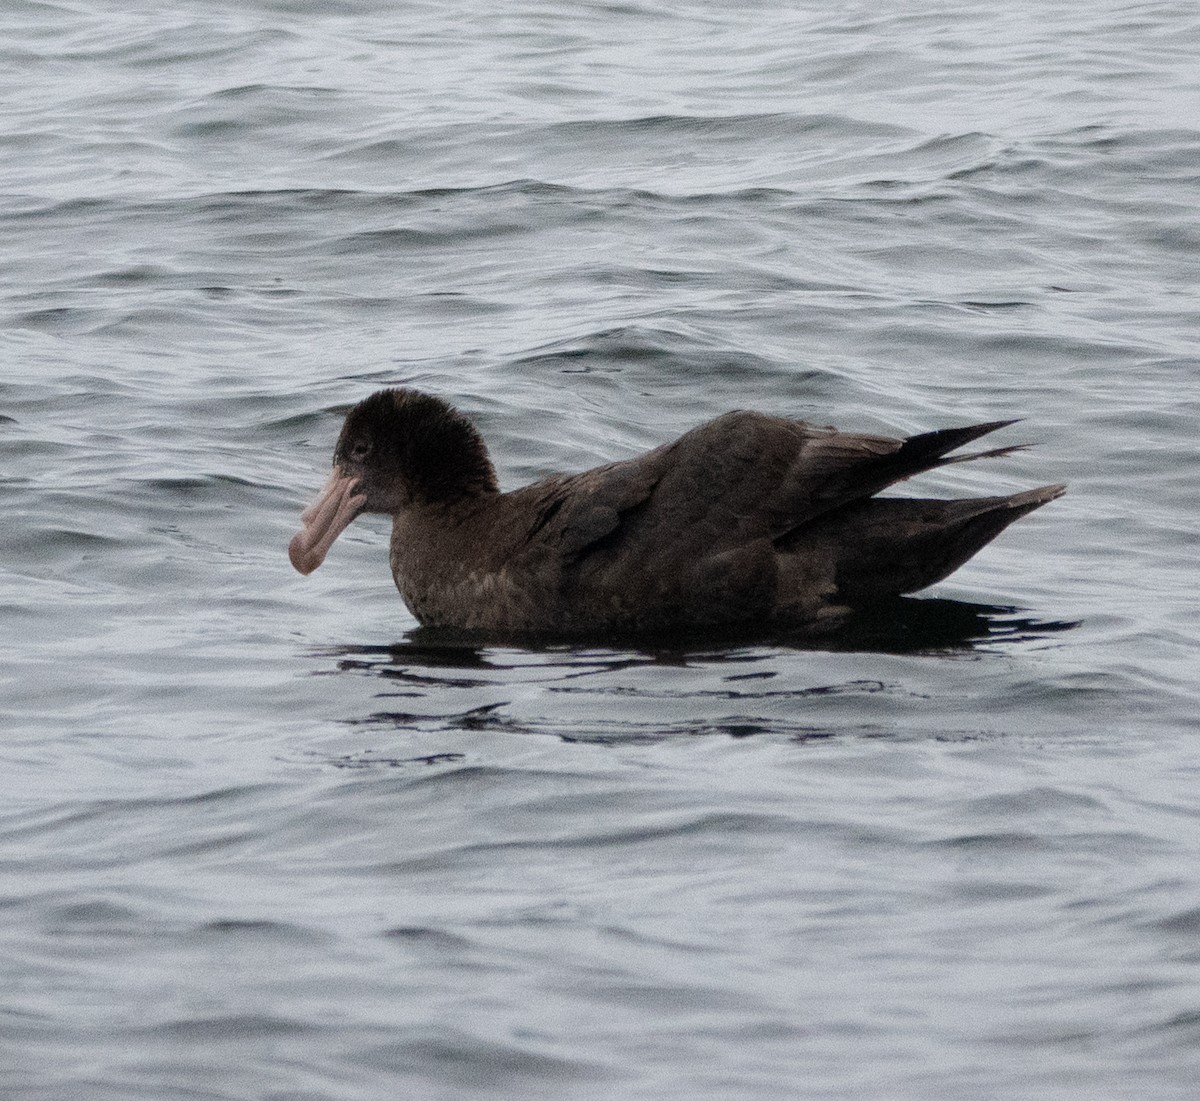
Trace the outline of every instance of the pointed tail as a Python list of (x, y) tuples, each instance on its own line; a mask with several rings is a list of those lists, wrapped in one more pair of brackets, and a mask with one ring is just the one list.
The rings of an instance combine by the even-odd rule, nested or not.
[(811, 533), (815, 537), (830, 538), (837, 549), (836, 581), (841, 595), (852, 603), (915, 592), (947, 577), (1014, 521), (1065, 493), (1065, 485), (1050, 485), (1004, 497), (952, 500), (928, 500), (897, 498), (874, 498), (854, 503), (823, 518)]

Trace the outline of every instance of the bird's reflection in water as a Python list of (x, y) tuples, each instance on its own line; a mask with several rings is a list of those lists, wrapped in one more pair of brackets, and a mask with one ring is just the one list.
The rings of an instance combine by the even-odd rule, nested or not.
[(593, 662), (603, 660), (612, 668), (625, 664), (680, 664), (696, 658), (711, 662), (744, 660), (745, 647), (773, 647), (787, 651), (826, 651), (899, 654), (971, 653), (1009, 644), (1046, 641), (1079, 625), (1077, 621), (1042, 620), (1016, 607), (979, 604), (948, 599), (902, 597), (856, 613), (835, 630), (822, 633), (752, 629), (728, 629), (657, 635), (651, 632), (580, 637), (523, 633), (511, 634), (422, 627), (415, 628), (400, 642), (390, 645), (349, 645), (321, 651), (340, 660), (339, 667), (353, 672), (368, 669), (386, 677), (389, 666), (426, 667), (441, 680), (443, 670), (488, 671), (525, 668), (533, 656), (540, 667), (553, 660)]
[(988, 649), (997, 645), (1046, 641), (1058, 634), (1078, 626), (1078, 621), (1055, 621), (1039, 619), (1016, 607), (988, 605), (947, 599), (904, 597), (857, 614), (831, 637), (809, 640), (807, 648), (899, 654), (917, 654)]
[[(479, 734), (550, 734), (566, 742), (621, 744), (657, 741), (671, 736), (719, 733), (733, 737), (770, 733), (801, 741), (854, 731), (886, 735), (891, 707), (916, 701), (933, 716), (923, 656), (980, 661), (988, 654), (1022, 645), (1044, 645), (1076, 624), (1039, 619), (1015, 608), (927, 598), (902, 598), (848, 621), (838, 632), (818, 637), (784, 633), (721, 632), (657, 638), (645, 635), (587, 640), (487, 634), (419, 627), (395, 645), (350, 645), (319, 651), (336, 662), (321, 672), (365, 676), (375, 681), (371, 712), (344, 720), (349, 728), (381, 731), (425, 752), (393, 754), (391, 749), (361, 750), (332, 760), (341, 768), (453, 764), (464, 760), (461, 736), (472, 735), (466, 744), (476, 748)], [(895, 656), (911, 656), (918, 664), (896, 667)]]

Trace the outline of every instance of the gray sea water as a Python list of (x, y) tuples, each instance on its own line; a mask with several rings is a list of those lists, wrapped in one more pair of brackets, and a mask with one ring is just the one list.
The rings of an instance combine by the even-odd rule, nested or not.
[[(11, 1101), (374, 1101), (409, 1098), (854, 1099), (1192, 1098), (1200, 1080), (1200, 74), (1200, 12), (1192, 2), (787, 4), (230, 0), (6, 0), (0, 26), (0, 1095)], [(478, 421), (506, 485), (634, 454), (734, 406), (888, 433), (1023, 416), (1003, 437), (1033, 450), (924, 476), (914, 493), (988, 494), (1065, 480), (1070, 495), (1021, 522), (894, 622), (820, 649), (769, 638), (681, 645), (472, 643), (417, 630), (390, 581), (382, 518), (359, 520), (310, 579), (293, 573), (284, 551), (302, 506), (324, 479), (342, 412), (378, 386), (400, 382), (440, 392)]]

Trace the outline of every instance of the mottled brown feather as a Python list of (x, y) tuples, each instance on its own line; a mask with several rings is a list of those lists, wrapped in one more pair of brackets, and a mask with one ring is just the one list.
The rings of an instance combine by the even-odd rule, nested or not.
[(350, 412), (335, 455), (335, 466), (356, 480), (366, 510), (392, 513), (391, 564), (397, 587), (422, 623), (514, 631), (670, 630), (694, 627), (778, 623), (813, 627), (834, 623), (854, 606), (922, 588), (947, 575), (1018, 517), (1062, 494), (1063, 487), (1051, 486), (1006, 497), (953, 501), (878, 499), (873, 495), (897, 482), (946, 463), (1011, 453), (1011, 447), (952, 457), (947, 453), (1013, 422), (996, 422), (897, 439), (857, 434), (742, 410), (725, 414), (642, 456), (571, 475), (557, 475), (508, 493), (499, 492), (483, 441), (467, 420), (438, 399), (398, 389), (374, 395)]

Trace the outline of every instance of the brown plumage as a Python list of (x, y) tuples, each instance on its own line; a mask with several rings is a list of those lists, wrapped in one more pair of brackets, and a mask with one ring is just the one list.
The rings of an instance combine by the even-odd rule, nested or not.
[(949, 575), (1015, 519), (1063, 494), (1065, 487), (1055, 484), (1009, 496), (958, 500), (875, 498), (876, 493), (905, 478), (945, 464), (1013, 452), (1013, 446), (949, 457), (950, 452), (1012, 421), (941, 430), (902, 439), (851, 433), (748, 411), (729, 412), (642, 456), (571, 475), (555, 475), (514, 491), (501, 494), (485, 445), (472, 424), (440, 399), (400, 388), (377, 392), (349, 412), (335, 450), (333, 473), (288, 549), (292, 564), (305, 575), (318, 567), (336, 536), (362, 511), (393, 515), (390, 560), (396, 586), (421, 624), (512, 631), (682, 630), (720, 626), (782, 625), (818, 629), (835, 626), (854, 608), (921, 589)]

